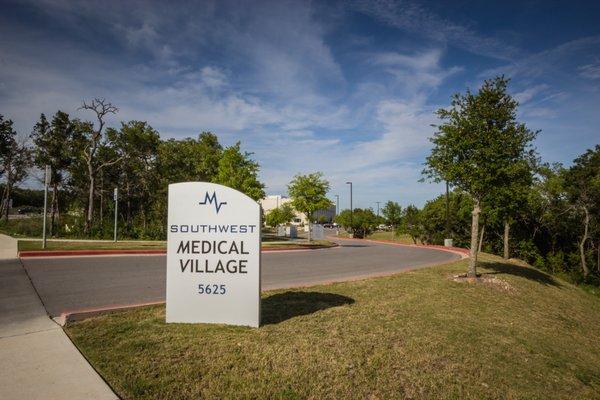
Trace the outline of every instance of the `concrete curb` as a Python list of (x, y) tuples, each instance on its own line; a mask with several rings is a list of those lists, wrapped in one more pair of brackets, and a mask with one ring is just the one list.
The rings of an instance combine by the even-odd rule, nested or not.
[[(21, 251), (17, 254), (20, 258), (43, 257), (58, 257), (81, 256), (99, 256), (122, 255), (166, 255), (166, 250), (159, 249), (139, 250), (108, 250), (79, 250), (33, 251)], [(330, 246), (320, 245), (294, 246), (283, 246), (276, 248), (263, 248), (261, 252), (279, 252), (302, 251), (308, 251), (332, 248), (339, 247), (338, 243)]]
[(59, 326), (64, 326), (70, 323), (96, 316), (106, 314), (113, 312), (124, 311), (129, 309), (148, 306), (165, 304), (165, 301), (159, 301), (157, 302), (150, 302), (125, 305), (115, 305), (103, 307), (68, 311), (62, 312), (60, 316), (52, 318)]

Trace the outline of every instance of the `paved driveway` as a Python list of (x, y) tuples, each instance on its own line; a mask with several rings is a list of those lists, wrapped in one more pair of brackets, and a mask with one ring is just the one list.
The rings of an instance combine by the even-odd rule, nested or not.
[[(24, 264), (49, 313), (54, 317), (62, 313), (92, 308), (165, 301), (165, 256), (122, 256), (39, 258), (22, 259)], [(348, 280), (360, 276), (373, 276), (402, 271), (460, 259), (458, 255), (439, 250), (344, 239), (338, 248), (304, 251), (263, 253), (262, 289), (271, 289), (310, 285), (327, 282)]]

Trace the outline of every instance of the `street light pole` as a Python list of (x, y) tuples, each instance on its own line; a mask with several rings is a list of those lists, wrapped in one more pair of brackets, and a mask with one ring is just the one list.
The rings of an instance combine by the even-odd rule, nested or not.
[(339, 213), (339, 195), (335, 195), (336, 199), (336, 212), (335, 210), (336, 217)]
[(115, 206), (114, 219), (114, 242), (117, 242), (117, 234), (118, 214), (118, 188), (114, 188), (114, 202)]
[(380, 202), (378, 202), (380, 201), (376, 202), (377, 206), (377, 217), (379, 217)]
[(349, 181), (345, 183), (350, 185), (350, 227), (352, 230), (352, 234), (353, 232), (353, 186), (352, 182)]

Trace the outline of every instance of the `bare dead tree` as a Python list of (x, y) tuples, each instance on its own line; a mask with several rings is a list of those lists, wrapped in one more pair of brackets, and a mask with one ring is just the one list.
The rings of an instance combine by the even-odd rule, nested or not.
[(97, 125), (92, 124), (83, 153), (87, 168), (89, 186), (88, 197), (88, 205), (86, 217), (85, 232), (89, 233), (91, 229), (93, 219), (95, 182), (97, 174), (105, 167), (118, 163), (122, 157), (118, 157), (108, 161), (100, 162), (98, 160), (97, 153), (99, 148), (102, 144), (103, 135), (106, 122), (105, 119), (108, 114), (116, 114), (119, 109), (103, 98), (95, 98), (89, 104), (84, 101), (79, 109), (92, 111), (96, 115)]

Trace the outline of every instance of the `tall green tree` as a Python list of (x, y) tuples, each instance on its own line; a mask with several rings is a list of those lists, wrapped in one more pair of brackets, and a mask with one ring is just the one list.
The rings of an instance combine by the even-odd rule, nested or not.
[(22, 180), (27, 176), (28, 170), (31, 166), (31, 150), (24, 144), (18, 143), (16, 137), (17, 133), (13, 128), (13, 124), (12, 120), (4, 120), (0, 114), (0, 174), (4, 175), (5, 181), (4, 192), (2, 198), (2, 207), (1, 211), (7, 222), (8, 220), (10, 205), (10, 201), (14, 185)]
[[(118, 112), (119, 109), (104, 99), (96, 98), (89, 103), (83, 102), (80, 109), (90, 111), (95, 114), (96, 124), (88, 123), (80, 125), (82, 135), (78, 136), (82, 142), (82, 156), (86, 166), (88, 183), (88, 193), (85, 232), (90, 233), (93, 221), (94, 213), (94, 201), (97, 182), (96, 181), (98, 174), (104, 169), (119, 162), (122, 158), (118, 157), (109, 159), (97, 157), (103, 150), (113, 145), (110, 140), (105, 134), (106, 122), (107, 117)], [(110, 153), (105, 150), (104, 153)]]
[(321, 171), (304, 175), (297, 174), (287, 186), (289, 195), (292, 200), (292, 205), (294, 209), (305, 214), (308, 220), (309, 227), (308, 234), (308, 240), (311, 241), (311, 224), (314, 212), (318, 210), (326, 209), (332, 206), (332, 202), (326, 197), (330, 187), (329, 182), (323, 178)]
[(115, 135), (111, 139), (114, 144), (114, 148), (121, 160), (118, 166), (118, 185), (122, 188), (125, 220), (128, 224), (133, 225), (133, 215), (138, 216), (141, 223), (142, 235), (145, 235), (149, 212), (153, 195), (158, 190), (158, 179), (157, 162), (160, 139), (158, 132), (145, 122), (139, 121), (130, 121), (122, 124), (119, 132), (109, 132), (110, 135)]
[(242, 152), (240, 142), (223, 150), (221, 157), (219, 160), (217, 174), (212, 182), (227, 186), (240, 191), (244, 193), (253, 199), (258, 200), (264, 198), (265, 194), (264, 190), (265, 186), (258, 178), (259, 164), (250, 158), (253, 153)]
[(489, 215), (491, 220), (498, 222), (503, 226), (503, 258), (507, 260), (510, 256), (510, 227), (519, 214), (524, 212), (533, 181), (533, 174), (536, 160), (532, 157), (526, 154), (524, 158), (511, 160), (506, 168), (506, 172), (508, 179), (504, 185), (493, 188), (485, 197), (484, 201), (487, 205)]
[(402, 216), (402, 209), (400, 205), (396, 202), (388, 201), (384, 206), (381, 211), (387, 225), (391, 226), (393, 231), (395, 231), (397, 227), (401, 224)]
[(265, 221), (266, 225), (273, 227), (284, 224), (288, 223), (295, 218), (295, 213), (290, 203), (285, 203), (277, 208), (272, 209), (265, 217)]
[(417, 244), (417, 239), (421, 238), (423, 234), (423, 227), (421, 219), (421, 212), (415, 205), (410, 205), (405, 207), (403, 213), (401, 226), (397, 230), (398, 233), (404, 233), (410, 235), (414, 243)]
[(427, 158), (424, 176), (439, 182), (445, 180), (471, 195), (474, 201), (471, 226), (471, 244), (468, 277), (476, 277), (479, 219), (482, 201), (487, 194), (495, 189), (509, 185), (513, 163), (533, 155), (533, 150), (530, 145), (536, 134), (516, 120), (516, 115), (518, 104), (507, 91), (509, 80), (502, 76), (485, 81), (477, 93), (473, 93), (469, 90), (464, 94), (454, 94), (450, 108), (437, 110), (437, 115), (442, 121), (431, 140), (433, 147), (431, 153)]
[(52, 190), (52, 196), (50, 208), (51, 212), (49, 231), (50, 235), (55, 234), (56, 215), (60, 215), (59, 198), (59, 187), (63, 185), (66, 173), (73, 161), (73, 150), (72, 143), (74, 131), (74, 127), (67, 113), (59, 111), (53, 116), (51, 123), (48, 122), (44, 114), (41, 114), (39, 121), (36, 123), (31, 134), (31, 138), (34, 145), (33, 156), (34, 165), (38, 168), (43, 170), (49, 164), (51, 171), (51, 178), (50, 183)]
[(336, 222), (347, 230), (351, 230), (354, 238), (363, 238), (371, 234), (378, 225), (379, 221), (375, 213), (370, 209), (354, 208), (352, 212), (348, 209), (341, 211), (335, 218)]
[(598, 222), (600, 211), (600, 144), (593, 149), (589, 149), (582, 155), (574, 160), (574, 164), (564, 173), (564, 182), (569, 201), (573, 206), (581, 214), (581, 230), (580, 239), (578, 244), (581, 262), (581, 267), (586, 278), (589, 275), (590, 271), (586, 261), (586, 246), (587, 242), (590, 238), (590, 232)]
[[(443, 244), (446, 237), (446, 195), (444, 194), (432, 200), (426, 202), (417, 219), (418, 223), (416, 225), (421, 227), (416, 232), (415, 236), (419, 237), (425, 242), (431, 244)], [(458, 190), (449, 191), (449, 226), (455, 246), (468, 246), (470, 237), (470, 226), (471, 214), (473, 207), (473, 203), (470, 196)], [(415, 213), (415, 209), (410, 212)]]

